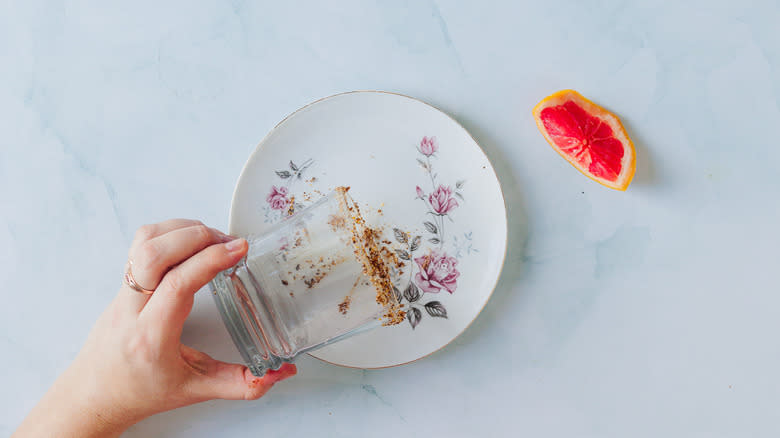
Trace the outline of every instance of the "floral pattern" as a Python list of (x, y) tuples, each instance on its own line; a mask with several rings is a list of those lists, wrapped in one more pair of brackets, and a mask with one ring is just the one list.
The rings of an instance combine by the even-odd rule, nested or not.
[[(443, 291), (450, 295), (458, 291), (458, 280), (461, 274), (458, 269), (459, 259), (478, 251), (472, 244), (472, 232), (464, 233), (462, 238), (445, 236), (445, 228), (456, 220), (452, 217), (465, 201), (462, 191), (466, 180), (457, 180), (454, 185), (440, 183), (433, 165), (440, 148), (437, 138), (424, 136), (417, 147), (419, 155), (417, 161), (430, 181), (430, 192), (419, 185), (415, 186), (415, 200), (421, 201), (425, 207), (423, 225), (425, 231), (421, 234), (413, 235), (398, 228), (392, 228), (396, 244), (395, 252), (399, 259), (408, 263), (408, 273), (394, 268), (393, 282), (395, 295), (407, 312), (407, 319), (412, 329), (416, 328), (425, 314), (435, 318), (448, 318), (447, 308), (440, 300), (425, 300), (425, 294), (439, 294)], [(280, 183), (271, 186), (264, 206), (266, 222), (275, 222), (305, 207), (292, 193), (291, 187), (303, 178), (304, 173), (314, 162), (311, 158), (299, 164), (290, 161), (287, 168), (275, 171)], [(448, 241), (452, 250), (449, 254), (444, 248)]]
[(428, 157), (434, 154), (438, 149), (438, 143), (436, 137), (426, 137), (424, 136), (421, 142), (419, 149), (420, 153)]
[[(427, 218), (422, 224), (429, 235), (424, 244), (422, 235), (412, 236), (396, 228), (394, 232), (396, 242), (405, 246), (395, 251), (401, 260), (410, 261), (410, 273), (405, 287), (396, 287), (396, 295), (399, 301), (406, 306), (408, 322), (414, 330), (422, 319), (424, 311), (431, 317), (448, 318), (446, 307), (440, 300), (423, 301), (425, 294), (437, 294), (443, 291), (453, 294), (457, 290), (460, 273), (457, 268), (459, 259), (463, 252), (462, 245), (452, 247), (457, 250), (455, 258), (443, 250), (446, 240), (444, 231), (448, 221), (454, 222), (452, 215), (465, 200), (461, 191), (465, 183), (464, 179), (457, 181), (454, 186), (440, 183), (432, 162), (439, 150), (439, 144), (436, 138), (424, 136), (417, 149), (421, 156), (416, 159), (430, 181), (430, 192), (426, 194), (425, 190), (419, 185), (415, 186), (416, 199), (420, 200), (425, 206)], [(414, 258), (416, 251), (423, 253)], [(477, 251), (470, 246), (468, 252)], [(472, 235), (468, 232), (469, 242)], [(454, 235), (453, 240), (458, 241)], [(404, 280), (397, 282), (403, 284)]]
[(414, 259), (420, 269), (414, 278), (417, 284), (424, 292), (431, 293), (438, 293), (443, 289), (451, 294), (456, 290), (457, 286), (456, 281), (460, 274), (456, 267), (458, 262), (456, 258), (447, 256), (436, 251), (431, 251), (430, 253)]
[(303, 179), (304, 173), (314, 162), (311, 158), (298, 165), (291, 159), (288, 164), (288, 169), (276, 170), (275, 173), (280, 180), (279, 185), (272, 185), (266, 199), (266, 203), (263, 207), (265, 214), (265, 222), (272, 223), (292, 214), (305, 206), (291, 194), (291, 187), (297, 182)]
[(288, 188), (283, 186), (279, 187), (272, 185), (271, 190), (269, 194), (266, 199), (271, 209), (276, 210), (283, 210), (288, 207), (290, 201), (287, 197), (288, 192)]
[(440, 215), (445, 215), (459, 205), (457, 201), (452, 196), (452, 191), (451, 187), (439, 185), (435, 191), (428, 196), (429, 203), (434, 212)]

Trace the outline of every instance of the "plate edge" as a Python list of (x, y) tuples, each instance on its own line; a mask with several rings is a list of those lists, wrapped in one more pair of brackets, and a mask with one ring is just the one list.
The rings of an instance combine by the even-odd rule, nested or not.
[(239, 184), (250, 163), (261, 149), (262, 144), (281, 126), (293, 116), (313, 105), (329, 99), (345, 95), (363, 93), (372, 93), (393, 95), (413, 100), (429, 107), (443, 114), (453, 122), (469, 136), (485, 157), (498, 184), (500, 193), (504, 208), (504, 245), (501, 264), (496, 279), (486, 300), (474, 317), (461, 331), (445, 344), (425, 355), (403, 363), (376, 367), (358, 367), (329, 361), (316, 356), (313, 351), (306, 354), (324, 363), (347, 368), (373, 370), (383, 369), (407, 365), (428, 357), (440, 351), (449, 345), (471, 327), (490, 301), (504, 270), (508, 248), (508, 239), (509, 235), (508, 224), (508, 208), (502, 183), (489, 156), (481, 145), (467, 129), (457, 120), (447, 112), (431, 104), (416, 98), (396, 92), (377, 90), (354, 90), (338, 93), (317, 99), (293, 111), (276, 124), (263, 138), (258, 144), (247, 159), (236, 181), (231, 199), (231, 206), (228, 219), (229, 233), (232, 233), (233, 223), (233, 207)]

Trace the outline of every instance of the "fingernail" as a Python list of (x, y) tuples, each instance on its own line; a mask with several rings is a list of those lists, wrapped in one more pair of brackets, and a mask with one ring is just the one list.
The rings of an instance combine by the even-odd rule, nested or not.
[(240, 239), (236, 238), (238, 239), (231, 240), (226, 243), (225, 242), (225, 247), (228, 251), (233, 252), (243, 248), (243, 246), (245, 241), (244, 239)]

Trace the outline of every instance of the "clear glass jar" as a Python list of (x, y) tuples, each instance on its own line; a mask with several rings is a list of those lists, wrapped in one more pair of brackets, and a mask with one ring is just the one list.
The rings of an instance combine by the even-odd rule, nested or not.
[(314, 204), (277, 224), (263, 235), (249, 238), (248, 255), (234, 267), (217, 275), (210, 284), (218, 309), (233, 340), (252, 373), (260, 377), (269, 369), (278, 369), (283, 362), (291, 362), (298, 355), (381, 325), (388, 305), (378, 303), (376, 286), (367, 277), (365, 264), (361, 261), (353, 238), (355, 216), (350, 213), (345, 192), (337, 190)]

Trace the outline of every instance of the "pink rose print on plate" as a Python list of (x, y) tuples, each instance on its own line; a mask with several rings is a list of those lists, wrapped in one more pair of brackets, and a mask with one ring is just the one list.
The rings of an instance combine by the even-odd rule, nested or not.
[[(414, 331), (426, 313), (431, 318), (449, 318), (445, 304), (438, 299), (432, 300), (425, 294), (438, 294), (442, 289), (452, 294), (457, 288), (457, 282), (461, 274), (457, 269), (458, 259), (462, 257), (462, 251), (477, 252), (471, 243), (471, 232), (463, 233), (463, 240), (459, 241), (451, 227), (455, 222), (450, 213), (465, 202), (463, 188), (466, 181), (462, 179), (456, 180), (454, 185), (441, 184), (434, 169), (440, 145), (435, 137), (423, 137), (416, 149), (419, 155), (416, 160), (430, 183), (429, 192), (419, 185), (414, 186), (416, 197), (425, 207), (425, 213), (420, 234), (404, 231), (398, 228), (393, 228), (395, 239), (399, 247), (395, 248), (395, 253), (399, 259), (411, 262), (408, 275), (403, 278), (394, 279), (394, 291), (399, 302), (406, 307), (407, 319)], [(444, 250), (445, 244), (451, 244), (455, 252), (451, 258)], [(416, 251), (425, 255), (416, 257)]]
[(448, 186), (439, 185), (435, 191), (429, 195), (429, 202), (433, 210), (438, 214), (443, 215), (449, 212), (459, 205), (456, 199), (452, 195), (452, 189)]
[[(302, 162), (289, 160), (288, 167), (273, 171), (281, 181), (279, 186), (272, 185), (269, 193), (266, 198), (267, 207), (264, 207), (266, 223), (274, 223), (292, 215), (296, 211), (303, 209), (306, 205), (298, 200), (294, 194), (294, 185), (304, 179), (304, 172), (315, 163), (313, 159), (308, 159)], [(316, 178), (313, 177), (306, 182), (312, 183)]]
[(282, 210), (286, 208), (290, 202), (288, 198), (287, 199), (288, 189), (285, 187), (277, 187), (272, 185), (271, 191), (267, 197), (266, 200), (270, 205), (271, 208), (275, 210)]
[(420, 144), (420, 152), (427, 157), (429, 157), (435, 153), (438, 149), (438, 143), (436, 137), (423, 137), (423, 138)]
[(438, 293), (442, 288), (451, 294), (457, 289), (457, 279), (460, 274), (456, 267), (458, 262), (456, 258), (450, 257), (445, 253), (439, 253), (438, 251), (432, 250), (429, 254), (413, 259), (421, 269), (415, 276), (416, 283), (425, 293)]

